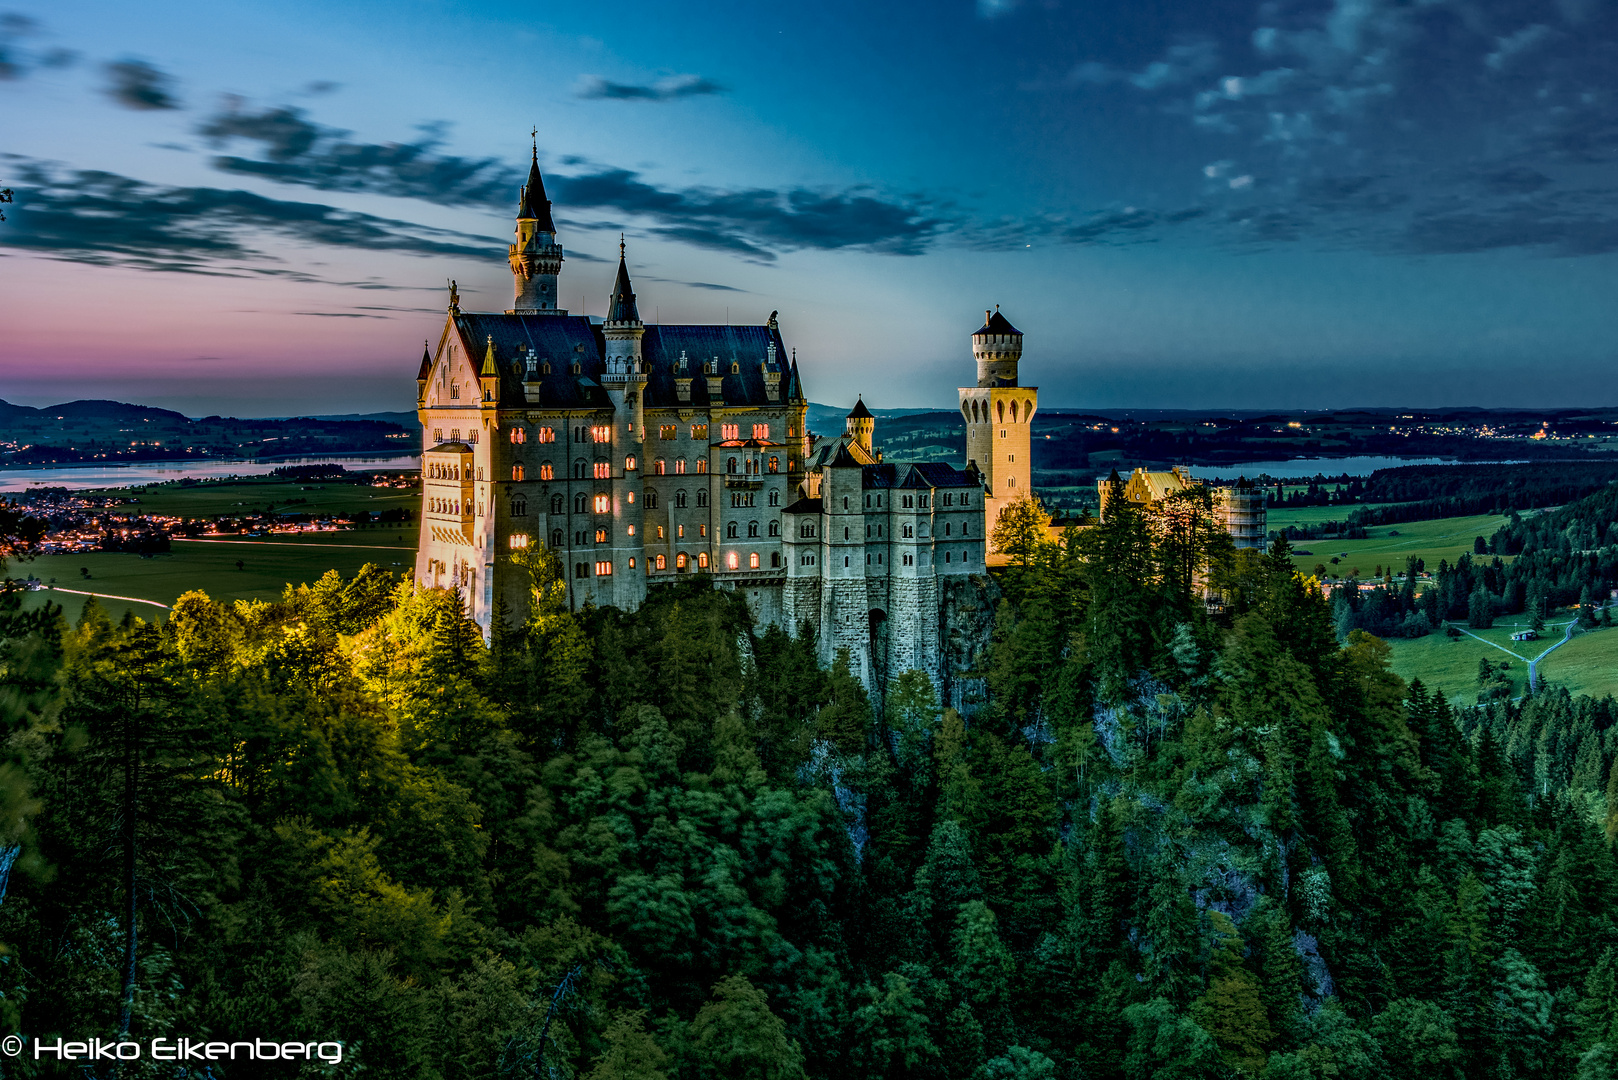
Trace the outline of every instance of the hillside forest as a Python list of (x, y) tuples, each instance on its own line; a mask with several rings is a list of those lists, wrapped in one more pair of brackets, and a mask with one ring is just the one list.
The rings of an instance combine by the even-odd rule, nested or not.
[[(1339, 636), (1330, 604), (1285, 551), (1235, 553), (1195, 501), (1148, 518), (1119, 501), (1104, 524), (1047, 543), (1034, 513), (1000, 537), (1012, 555), (964, 709), (944, 709), (922, 672), (899, 675), (876, 701), (839, 658), (823, 666), (812, 639), (753, 623), (742, 599), (699, 578), (656, 593), (640, 611), (568, 610), (555, 559), (542, 549), (517, 553), (533, 597), (485, 642), (453, 593), (417, 588), (373, 567), (287, 590), (278, 601), (225, 604), (188, 592), (160, 626), (87, 608), (76, 626), (7, 592), (0, 616), (0, 863), (0, 1026), (34, 1043), (96, 1037), (341, 1041), (342, 1062), (86, 1063), (71, 1076), (549, 1077), (558, 1080), (1100, 1080), (1618, 1077), (1618, 736), (1613, 705), (1556, 691), (1454, 712), (1440, 693), (1392, 674), (1386, 644), (1358, 629)], [(1611, 565), (1618, 500), (1603, 495), (1506, 528), (1493, 542), (1526, 553), (1507, 566), (1468, 560), (1492, 598), (1516, 581), (1560, 600)], [(10, 1076), (59, 1075), (27, 1053), (2, 1063)], [(1225, 606), (1210, 615), (1199, 582), (1216, 579)], [(26, 547), (27, 521), (10, 515), (13, 555)]]

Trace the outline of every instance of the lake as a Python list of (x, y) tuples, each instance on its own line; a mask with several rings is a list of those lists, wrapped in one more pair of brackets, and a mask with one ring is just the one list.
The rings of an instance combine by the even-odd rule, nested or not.
[(407, 470), (420, 468), (420, 455), (357, 456), (314, 456), (262, 462), (248, 461), (178, 461), (107, 467), (103, 466), (0, 470), (0, 493), (14, 493), (40, 487), (60, 487), (75, 490), (134, 486), (178, 480), (183, 478), (214, 479), (232, 476), (262, 476), (279, 467), (293, 465), (338, 464), (355, 471), (382, 469)]
[(1367, 476), (1377, 470), (1407, 466), (1468, 464), (1509, 464), (1513, 462), (1465, 462), (1435, 457), (1350, 456), (1334, 458), (1297, 458), (1286, 460), (1253, 461), (1213, 466), (1194, 466), (1192, 471), (1197, 476), (1232, 480), (1242, 475), (1249, 479), (1263, 474), (1276, 479), (1306, 479), (1318, 474), (1330, 477), (1342, 475)]

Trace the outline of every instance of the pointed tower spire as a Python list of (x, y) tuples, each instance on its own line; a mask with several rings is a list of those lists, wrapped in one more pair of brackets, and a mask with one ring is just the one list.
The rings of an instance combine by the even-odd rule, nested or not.
[(418, 381), (424, 381), (429, 377), (431, 369), (432, 360), (428, 341), (424, 339), (424, 350), (417, 376)]
[(518, 221), (536, 221), (536, 232), (556, 233), (551, 211), (551, 203), (546, 196), (542, 177), (537, 161), (537, 136), (532, 150), (530, 171), (525, 185), (522, 190), (517, 216)]
[(515, 241), (508, 249), (509, 261), (514, 280), (514, 304), (507, 314), (566, 315), (558, 306), (558, 278), (564, 255), (556, 237), (550, 202), (547, 198), (537, 160), (537, 132), (536, 128), (528, 180), (521, 192), (515, 227)]
[(480, 372), (480, 377), (498, 376), (498, 370), (493, 342), (492, 335), (488, 335), (487, 348)]
[(608, 308), (606, 321), (610, 323), (641, 323), (640, 318), (626, 263), (626, 247), (621, 233), (620, 242), (620, 262)]

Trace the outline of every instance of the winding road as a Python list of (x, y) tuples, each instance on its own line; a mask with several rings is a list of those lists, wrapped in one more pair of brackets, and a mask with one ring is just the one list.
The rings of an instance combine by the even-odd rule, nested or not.
[(1568, 642), (1577, 628), (1577, 618), (1567, 623), (1562, 637), (1533, 658), (1523, 656), (1495, 642), (1474, 633), (1468, 629), (1451, 623), (1445, 625), (1454, 625), (1459, 632), (1482, 642), (1528, 664), (1528, 685), (1531, 692), (1537, 692), (1539, 688), (1538, 667), (1539, 662), (1556, 649)]

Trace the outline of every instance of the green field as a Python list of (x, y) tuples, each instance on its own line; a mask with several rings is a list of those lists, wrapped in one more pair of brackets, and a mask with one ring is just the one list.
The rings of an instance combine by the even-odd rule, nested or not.
[[(1494, 644), (1488, 644), (1473, 637), (1448, 638), (1442, 630), (1419, 639), (1390, 639), (1393, 670), (1407, 680), (1418, 678), (1430, 688), (1440, 689), (1451, 702), (1469, 704), (1476, 701), (1478, 660), (1486, 658), (1492, 663), (1509, 662), (1514, 697), (1524, 692), (1529, 659), (1537, 658), (1560, 639), (1566, 618), (1550, 619), (1540, 641), (1512, 642), (1509, 634), (1528, 627), (1527, 617), (1515, 617), (1487, 630), (1471, 631)], [(1618, 693), (1618, 632), (1599, 629), (1576, 633), (1572, 640), (1550, 652), (1538, 666), (1542, 683), (1565, 687), (1572, 693), (1599, 696)]]
[[(1294, 541), (1294, 548), (1310, 551), (1311, 555), (1294, 554), (1295, 565), (1304, 574), (1313, 574), (1315, 565), (1324, 564), (1329, 574), (1347, 578), (1357, 568), (1361, 579), (1370, 577), (1378, 565), (1402, 573), (1407, 557), (1414, 555), (1424, 560), (1429, 572), (1435, 572), (1441, 558), (1454, 562), (1460, 555), (1472, 552), (1474, 539), (1480, 535), (1487, 538), (1508, 521), (1507, 516), (1479, 515), (1469, 517), (1436, 519), (1373, 527), (1367, 530), (1368, 538), (1363, 540), (1324, 539)], [(1339, 557), (1339, 563), (1331, 564), (1331, 557)]]
[[(1345, 522), (1350, 514), (1359, 509), (1376, 508), (1390, 504), (1356, 504), (1270, 509), (1267, 514), (1267, 528), (1276, 531), (1292, 526), (1305, 527), (1330, 521)], [(1314, 542), (1301, 541), (1306, 545)]]
[[(34, 607), (48, 601), (62, 605), (70, 620), (76, 620), (86, 599), (81, 593), (135, 598), (169, 606), (182, 592), (200, 588), (216, 600), (271, 599), (280, 595), (285, 584), (311, 582), (333, 568), (348, 576), (369, 561), (395, 573), (408, 572), (414, 564), (414, 529), (403, 532), (354, 531), (221, 542), (174, 540), (172, 553), (145, 558), (130, 553), (94, 552), (41, 556), (29, 562), (11, 562), (7, 571), (12, 578), (36, 577), (70, 592), (48, 589), (29, 594), (25, 606)], [(165, 615), (162, 607), (109, 599), (101, 601), (116, 620), (128, 609), (151, 622)], [(80, 568), (91, 571), (88, 580), (81, 575)]]
[(244, 478), (235, 480), (208, 481), (189, 486), (171, 483), (135, 488), (93, 490), (82, 494), (103, 497), (128, 497), (137, 501), (127, 509), (149, 514), (200, 517), (247, 513), (272, 507), (281, 512), (321, 515), (340, 512), (379, 511), (401, 507), (413, 508), (421, 496), (419, 488), (409, 489), (376, 488), (363, 484), (316, 481), (289, 481), (276, 478)]

